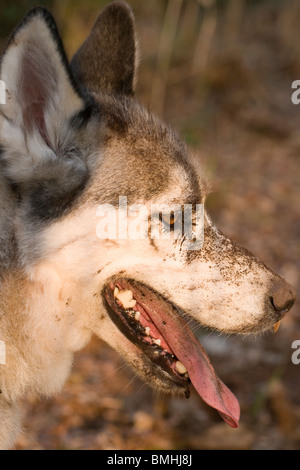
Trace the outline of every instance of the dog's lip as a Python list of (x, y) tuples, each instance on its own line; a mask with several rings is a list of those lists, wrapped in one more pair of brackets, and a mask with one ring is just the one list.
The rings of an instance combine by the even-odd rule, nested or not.
[[(110, 317), (122, 333), (150, 359), (154, 367), (157, 374), (163, 371), (163, 378), (171, 381), (173, 385), (184, 389), (186, 396), (190, 394), (188, 388), (190, 381), (187, 374), (180, 374), (176, 368), (176, 364), (178, 360), (164, 338), (151, 321), (147, 314), (139, 304), (139, 310), (135, 309), (126, 309), (121, 306), (114, 296), (114, 291), (116, 286), (121, 289), (124, 285), (124, 281), (118, 281), (117, 283), (108, 285), (103, 289), (103, 297), (105, 305)], [(143, 324), (151, 326), (151, 337), (146, 335), (144, 325), (135, 319), (133, 314), (138, 311), (144, 320)], [(160, 339), (161, 345), (155, 343), (153, 338)]]
[[(240, 414), (239, 404), (236, 398), (216, 374), (205, 351), (181, 317), (177, 309), (171, 302), (167, 301), (157, 292), (143, 283), (132, 279), (118, 278), (115, 277), (107, 283), (102, 292), (103, 298), (105, 303), (109, 303), (114, 312), (117, 301), (114, 297), (114, 291), (115, 287), (125, 290), (131, 291), (135, 300), (137, 306), (141, 306), (149, 316), (152, 322), (157, 328), (180, 362), (184, 365), (197, 392), (208, 405), (216, 409), (224, 420), (232, 427), (237, 427)], [(116, 320), (114, 313), (112, 320)], [(122, 328), (117, 324), (123, 333)]]

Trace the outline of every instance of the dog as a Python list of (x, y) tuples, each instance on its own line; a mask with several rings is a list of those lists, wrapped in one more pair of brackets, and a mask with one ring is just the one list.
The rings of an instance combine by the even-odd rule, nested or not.
[[(274, 328), (295, 302), (295, 290), (252, 254), (229, 239), (213, 224), (205, 208), (208, 185), (198, 159), (169, 127), (147, 111), (135, 98), (137, 52), (134, 19), (131, 9), (126, 3), (118, 1), (108, 5), (99, 16), (90, 34), (69, 64), (54, 19), (42, 6), (32, 9), (15, 30), (9, 40), (1, 60), (0, 78), (6, 85), (6, 103), (1, 105), (0, 125), (1, 165), (0, 201), (1, 276), (0, 315), (0, 339), (5, 348), (5, 360), (0, 366), (0, 447), (5, 449), (13, 447), (21, 427), (19, 403), (26, 391), (48, 396), (60, 391), (70, 372), (73, 354), (88, 343), (92, 334), (98, 335), (121, 355), (147, 383), (165, 392), (189, 395), (190, 382), (206, 403), (217, 410), (230, 427), (238, 427), (240, 411), (236, 397), (216, 375), (207, 355), (189, 327), (190, 321), (225, 333), (250, 334)], [(130, 207), (143, 207), (144, 227), (151, 225), (155, 236), (138, 237), (99, 235), (103, 208), (114, 208), (118, 219), (114, 227), (120, 229), (120, 215), (125, 211), (122, 197)], [(176, 235), (184, 206), (203, 209), (202, 216), (195, 220), (192, 209), (191, 226), (196, 228), (189, 242), (185, 231)], [(153, 205), (176, 209), (160, 211), (148, 221)], [(198, 227), (203, 236), (200, 244), (193, 243)], [(133, 212), (127, 211), (127, 224), (136, 222)], [(172, 236), (162, 237), (163, 228)]]

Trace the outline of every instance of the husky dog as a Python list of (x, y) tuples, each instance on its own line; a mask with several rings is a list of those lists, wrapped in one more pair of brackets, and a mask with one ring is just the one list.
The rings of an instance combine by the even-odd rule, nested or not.
[[(70, 371), (73, 353), (86, 345), (92, 334), (96, 334), (122, 355), (145, 381), (166, 392), (182, 392), (188, 396), (190, 381), (206, 403), (217, 410), (229, 425), (237, 427), (239, 419), (239, 405), (234, 395), (217, 376), (205, 352), (189, 327), (191, 321), (227, 333), (249, 334), (273, 328), (294, 304), (295, 296), (293, 288), (248, 251), (237, 245), (218, 230), (204, 210), (202, 246), (194, 250), (184, 249), (184, 237), (159, 238), (101, 237), (97, 236), (98, 208), (106, 204), (118, 208), (120, 196), (127, 197), (128, 204), (139, 204), (149, 209), (153, 204), (178, 205), (204, 204), (208, 187), (198, 161), (170, 128), (146, 111), (134, 98), (136, 71), (136, 43), (133, 14), (125, 2), (112, 2), (99, 16), (89, 36), (69, 64), (52, 16), (41, 7), (31, 10), (12, 34), (1, 60), (0, 79), (6, 84), (6, 103), (1, 105), (0, 125), (1, 161), (0, 199), (1, 278), (0, 313), (0, 341), (5, 347), (5, 358), (0, 365), (0, 448), (8, 448), (13, 445), (20, 429), (19, 401), (27, 391), (49, 396), (61, 389)], [(165, 226), (174, 234), (176, 214), (171, 212), (169, 219), (161, 212), (156, 221), (158, 231)]]

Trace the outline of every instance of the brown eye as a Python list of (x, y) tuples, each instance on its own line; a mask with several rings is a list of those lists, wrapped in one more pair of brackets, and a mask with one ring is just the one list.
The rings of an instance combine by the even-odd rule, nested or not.
[(170, 230), (174, 230), (174, 225), (176, 221), (178, 218), (178, 214), (172, 212), (169, 214), (160, 214), (160, 218), (164, 225), (170, 228)]

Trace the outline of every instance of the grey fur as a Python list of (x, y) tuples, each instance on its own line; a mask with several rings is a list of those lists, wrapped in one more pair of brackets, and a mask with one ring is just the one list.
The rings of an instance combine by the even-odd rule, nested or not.
[(111, 93), (131, 95), (134, 93), (134, 87), (136, 67), (136, 44), (134, 22), (132, 11), (126, 3), (119, 1), (111, 4), (100, 14), (89, 36), (74, 57), (71, 64), (74, 75), (81, 87), (89, 92), (97, 93), (104, 91)]

